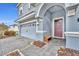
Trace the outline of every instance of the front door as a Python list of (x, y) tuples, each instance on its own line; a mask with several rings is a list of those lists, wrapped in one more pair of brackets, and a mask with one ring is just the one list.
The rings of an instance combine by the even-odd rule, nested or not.
[(62, 38), (63, 36), (63, 28), (64, 30), (63, 25), (63, 19), (61, 18), (59, 19), (55, 19), (54, 22), (54, 37), (57, 38)]

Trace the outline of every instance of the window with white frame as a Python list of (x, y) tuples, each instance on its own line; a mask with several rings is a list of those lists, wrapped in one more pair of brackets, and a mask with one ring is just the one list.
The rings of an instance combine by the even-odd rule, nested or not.
[(32, 3), (30, 4), (32, 7), (36, 7), (36, 3)]
[(22, 5), (19, 9), (19, 15), (22, 15), (23, 11)]
[(68, 16), (72, 16), (76, 14), (76, 10), (74, 9), (70, 9), (72, 10), (68, 10)]
[(33, 8), (40, 5), (40, 3), (29, 3), (29, 8)]

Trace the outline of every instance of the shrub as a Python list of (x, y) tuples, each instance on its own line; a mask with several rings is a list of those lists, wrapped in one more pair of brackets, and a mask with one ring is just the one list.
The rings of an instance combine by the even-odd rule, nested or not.
[(16, 36), (16, 32), (14, 31), (5, 31), (4, 34), (6, 36)]

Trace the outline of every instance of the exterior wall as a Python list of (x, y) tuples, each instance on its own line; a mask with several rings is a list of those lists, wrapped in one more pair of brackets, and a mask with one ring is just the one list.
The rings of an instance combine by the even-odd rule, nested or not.
[(21, 4), (23, 5), (23, 16), (25, 14), (30, 10), (29, 3), (25, 3)]
[(47, 14), (43, 17), (45, 17), (43, 21), (43, 30), (47, 32), (44, 33), (44, 35), (50, 35), (51, 37), (51, 35), (52, 29), (51, 31), (52, 27), (51, 29), (52, 25), (51, 27), (52, 23), (52, 19), (50, 18), (52, 18), (52, 14), (48, 12), (45, 13)]
[[(78, 17), (79, 19), (79, 5), (76, 10), (76, 15), (68, 17), (67, 16), (66, 27), (67, 32), (79, 32), (79, 23), (77, 19)], [(66, 46), (67, 48), (71, 48), (74, 49), (79, 50), (79, 39), (78, 35), (74, 36), (66, 36)], [(74, 33), (74, 35), (75, 35), (75, 34)], [(76, 38), (76, 36), (77, 36), (77, 37)]]

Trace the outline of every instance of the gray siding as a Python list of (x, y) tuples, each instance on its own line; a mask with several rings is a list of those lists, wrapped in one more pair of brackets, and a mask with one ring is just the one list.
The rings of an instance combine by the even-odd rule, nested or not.
[[(69, 17), (67, 17), (66, 26), (67, 33), (68, 32), (79, 32), (79, 21), (78, 23), (77, 18), (79, 18), (79, 5), (76, 11), (76, 15)], [(73, 37), (67, 36), (66, 37), (66, 47), (74, 49), (79, 50), (79, 37), (75, 37), (71, 36)]]
[(29, 3), (23, 3), (23, 14), (26, 14), (29, 10)]
[(66, 47), (69, 48), (79, 50), (79, 38), (77, 37), (68, 37), (67, 35), (66, 40)]
[(52, 13), (51, 15), (48, 11), (45, 16), (43, 17), (45, 17), (43, 21), (43, 27), (44, 29), (42, 30), (47, 31), (43, 34), (45, 35), (48, 34), (46, 35), (51, 35), (52, 30), (51, 32), (51, 30), (52, 26), (51, 28), (52, 20), (51, 19), (52, 15)]

